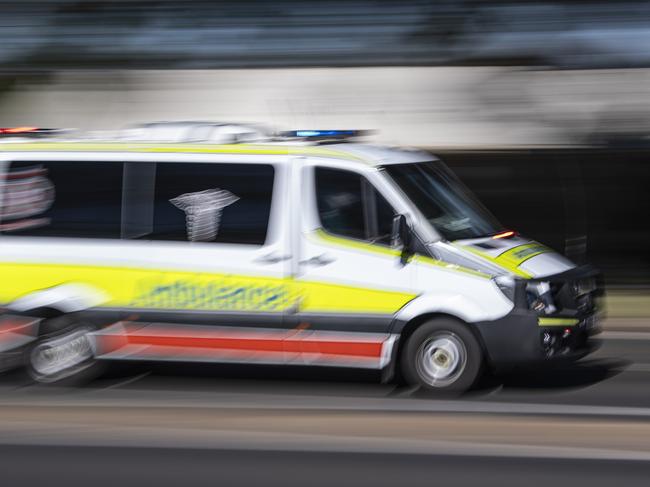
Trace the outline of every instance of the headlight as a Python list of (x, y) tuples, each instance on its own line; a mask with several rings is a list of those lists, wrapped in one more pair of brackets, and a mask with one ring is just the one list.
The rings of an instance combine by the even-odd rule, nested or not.
[(502, 292), (510, 301), (514, 302), (515, 298), (515, 280), (511, 276), (505, 275), (501, 275), (503, 276), (498, 276), (493, 279), (496, 284)]
[(586, 278), (577, 281), (572, 284), (574, 295), (578, 297), (587, 294), (591, 293), (596, 290), (596, 280), (593, 278)]
[(544, 282), (530, 283), (527, 286), (527, 299), (529, 308), (540, 314), (553, 314), (556, 310), (551, 291), (550, 283), (542, 281)]

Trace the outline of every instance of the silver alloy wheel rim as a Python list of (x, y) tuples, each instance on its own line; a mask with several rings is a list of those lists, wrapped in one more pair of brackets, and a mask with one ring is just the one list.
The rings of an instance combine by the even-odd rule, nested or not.
[(418, 350), (416, 357), (416, 367), (418, 374), (424, 382), (433, 387), (445, 387), (456, 381), (464, 371), (467, 363), (467, 351), (465, 345), (459, 337), (450, 332), (441, 332), (429, 338), (422, 343)]
[(93, 356), (93, 349), (88, 336), (91, 328), (79, 328), (70, 333), (40, 343), (31, 350), (30, 357), (31, 366), (37, 379), (45, 382), (58, 380), (76, 373), (92, 364), (90, 360)]

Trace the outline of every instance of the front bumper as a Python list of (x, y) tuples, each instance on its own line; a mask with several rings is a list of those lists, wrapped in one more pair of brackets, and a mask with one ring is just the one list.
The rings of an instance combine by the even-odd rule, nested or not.
[[(525, 294), (525, 281), (520, 282), (515, 293), (515, 306), (509, 314), (496, 321), (476, 323), (476, 330), (483, 344), (489, 364), (495, 368), (505, 368), (517, 365), (565, 360), (577, 360), (596, 349), (599, 343), (591, 337), (600, 331), (599, 319), (600, 315), (595, 303), (604, 293), (599, 273), (592, 268), (585, 266), (554, 276), (546, 277), (542, 280), (551, 281), (554, 291), (554, 297), (558, 310), (556, 314), (549, 316), (540, 316), (529, 309)], [(588, 300), (589, 305), (585, 306), (584, 295), (573, 296), (570, 291), (575, 281), (589, 276), (597, 280), (598, 285)]]
[(539, 317), (530, 311), (516, 308), (500, 320), (476, 323), (476, 329), (484, 347), (488, 362), (495, 369), (507, 368), (518, 365), (527, 365), (535, 363), (578, 360), (596, 349), (599, 343), (591, 337), (598, 331), (594, 315), (584, 317), (575, 324), (564, 326), (548, 326), (540, 325)]

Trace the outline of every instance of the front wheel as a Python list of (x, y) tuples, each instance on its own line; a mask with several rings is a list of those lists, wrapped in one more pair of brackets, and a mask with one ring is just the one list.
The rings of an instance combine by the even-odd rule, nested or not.
[(471, 332), (464, 324), (449, 318), (441, 318), (426, 322), (416, 329), (406, 342), (401, 354), (401, 367), (404, 377), (408, 383), (419, 386), (425, 390), (443, 393), (461, 393), (471, 388), (481, 375), (483, 367), (483, 354), (480, 344)]
[(39, 332), (39, 337), (33, 345), (26, 350), (25, 357), (25, 366), (28, 374), (36, 383), (51, 384), (67, 384), (74, 385), (88, 381), (97, 376), (101, 371), (101, 366), (95, 359), (90, 333), (97, 329), (94, 325), (77, 320), (73, 315), (66, 315), (44, 321), (41, 325)]

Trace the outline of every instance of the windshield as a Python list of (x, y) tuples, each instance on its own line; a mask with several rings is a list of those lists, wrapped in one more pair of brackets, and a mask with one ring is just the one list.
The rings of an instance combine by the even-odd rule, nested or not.
[(387, 165), (382, 167), (440, 234), (444, 238), (450, 241), (488, 236), (498, 233), (503, 228), (498, 222), (469, 191), (444, 164), (437, 162), (414, 163)]

